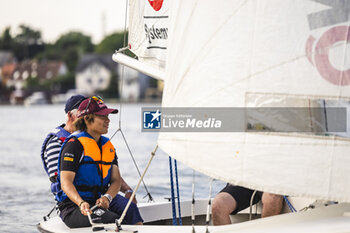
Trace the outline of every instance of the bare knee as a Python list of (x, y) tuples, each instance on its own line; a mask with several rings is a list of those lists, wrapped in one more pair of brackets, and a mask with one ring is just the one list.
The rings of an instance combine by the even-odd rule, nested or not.
[(262, 217), (266, 217), (275, 215), (280, 214), (282, 209), (283, 203), (283, 196), (275, 194), (269, 193), (263, 193), (262, 200), (263, 206)]
[(269, 193), (263, 193), (262, 200), (263, 205), (272, 205), (281, 204), (283, 199), (283, 196), (275, 194)]
[(219, 193), (214, 199), (212, 205), (212, 211), (213, 221), (214, 225), (219, 225), (230, 224), (230, 216), (229, 218), (230, 213), (234, 211), (236, 207), (236, 201), (230, 194), (222, 192), (224, 193)]
[(222, 213), (229, 214), (234, 211), (234, 210), (236, 207), (236, 202), (235, 200), (230, 194), (226, 193), (219, 193), (214, 199), (212, 205), (212, 212), (218, 213)]

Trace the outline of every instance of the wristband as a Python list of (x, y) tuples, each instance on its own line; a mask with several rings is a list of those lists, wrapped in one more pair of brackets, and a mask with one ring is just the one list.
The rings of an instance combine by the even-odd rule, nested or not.
[(108, 200), (110, 204), (112, 200), (112, 196), (111, 195), (106, 193), (107, 194), (102, 195), (108, 199)]
[(86, 201), (82, 200), (79, 205), (79, 208), (81, 208), (81, 205)]
[(126, 191), (125, 194), (128, 193), (133, 193), (133, 191), (134, 190), (130, 189)]

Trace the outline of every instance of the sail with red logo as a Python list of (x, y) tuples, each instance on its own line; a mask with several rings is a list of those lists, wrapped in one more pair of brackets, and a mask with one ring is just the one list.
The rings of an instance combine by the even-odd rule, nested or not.
[[(348, 121), (350, 94), (350, 73), (349, 50), (350, 32), (349, 1), (313, 0), (266, 0), (262, 1), (244, 0), (227, 1), (223, 0), (213, 1), (206, 0), (196, 1), (157, 1), (139, 0), (130, 2), (129, 48), (137, 55), (140, 66), (151, 67), (165, 80), (162, 107), (213, 108), (280, 108), (286, 111), (268, 115), (257, 112), (239, 123), (235, 118), (230, 119), (241, 124), (241, 131), (209, 132), (160, 132), (158, 144), (163, 150), (185, 164), (210, 176), (235, 184), (268, 192), (338, 201), (350, 201), (350, 166), (350, 156), (348, 156), (350, 145)], [(339, 107), (343, 117), (332, 115), (330, 107)], [(293, 108), (304, 108), (304, 113), (295, 113)], [(339, 129), (333, 130), (335, 125), (341, 125)]]
[(133, 60), (126, 56), (120, 53), (115, 54), (113, 58), (115, 61), (133, 68), (149, 75), (155, 78), (163, 80), (165, 68), (167, 49), (167, 43), (169, 36), (169, 30), (168, 26), (169, 18), (169, 11), (168, 9), (169, 1), (165, 0), (146, 0), (138, 1), (133, 0), (129, 2), (129, 26), (128, 49), (134, 53), (137, 56), (137, 60)]
[[(206, 108), (210, 107), (239, 108), (283, 108), (284, 112), (269, 116), (253, 116), (242, 123), (243, 132), (160, 133), (158, 145), (170, 155), (189, 166), (210, 176), (235, 184), (268, 192), (337, 201), (350, 201), (350, 158), (349, 119), (350, 82), (350, 33), (349, 1), (284, 0), (249, 1), (245, 0), (227, 1), (211, 1), (172, 1), (169, 37), (166, 65), (165, 86), (162, 107)], [(329, 115), (330, 107), (337, 107), (346, 113), (342, 117)], [(304, 114), (294, 114), (298, 118), (293, 117), (292, 109), (305, 108)], [(336, 124), (342, 125), (342, 129), (336, 130), (329, 129)], [(233, 117), (231, 121), (239, 121)]]

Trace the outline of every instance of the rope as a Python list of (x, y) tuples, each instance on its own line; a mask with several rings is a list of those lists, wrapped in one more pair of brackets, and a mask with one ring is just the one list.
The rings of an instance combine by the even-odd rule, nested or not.
[(192, 233), (195, 233), (195, 226), (194, 228), (195, 218), (194, 208), (195, 202), (195, 194), (194, 196), (195, 188), (195, 170), (193, 170), (192, 185), (192, 199), (191, 212), (192, 228)]
[[(122, 96), (123, 92), (124, 74), (124, 67), (123, 65), (121, 70), (120, 85), (120, 95), (119, 114), (119, 119), (118, 126), (120, 130), (121, 128), (122, 110)], [(126, 47), (126, 38), (127, 24), (128, 6), (128, 1), (126, 1), (125, 10), (124, 28), (123, 39), (123, 47)]]
[[(120, 79), (120, 96), (119, 111), (119, 115), (118, 128), (113, 134), (110, 138), (110, 140), (119, 132), (121, 133), (122, 137), (130, 155), (138, 173), (141, 178), (141, 173), (131, 150), (122, 130), (121, 122), (122, 116), (122, 96), (123, 92), (124, 74), (124, 66), (122, 66), (121, 74)], [(126, 46), (126, 30), (127, 24), (126, 26), (127, 19), (127, 15), (128, 1), (126, 1), (125, 12), (125, 20), (123, 38), (123, 48), (119, 49), (118, 52), (120, 52), (124, 51), (128, 49)], [(143, 197), (144, 199), (147, 195), (148, 197), (148, 202), (153, 201), (155, 201), (154, 200), (149, 191), (143, 179), (142, 182), (147, 194)]]
[[(131, 150), (124, 135), (123, 131), (120, 129), (121, 134), (131, 157), (135, 166), (140, 177), (141, 177), (141, 173), (139, 169), (135, 159), (132, 152), (131, 151)], [(145, 184), (143, 179), (142, 178), (142, 182), (147, 194), (144, 197), (148, 196), (149, 200), (149, 201), (153, 201), (153, 198), (147, 188), (146, 184)]]
[(252, 220), (252, 210), (253, 200), (255, 195), (257, 191), (258, 190), (255, 190), (252, 195), (250, 201), (250, 210), (249, 217), (249, 221)]
[(293, 206), (288, 199), (288, 197), (287, 196), (283, 196), (283, 197), (289, 208), (291, 212), (297, 212), (297, 211)]
[[(114, 137), (116, 133), (120, 132), (122, 136), (124, 142), (132, 159), (132, 160), (139, 175), (141, 178), (141, 173), (136, 162), (135, 157), (134, 157), (132, 152), (126, 139), (122, 130), (122, 129), (119, 128), (112, 136), (110, 139), (110, 140)], [(148, 189), (143, 179), (142, 181), (143, 185), (147, 194), (143, 197), (144, 199), (147, 195), (149, 197), (148, 202), (153, 201), (154, 201), (153, 197), (152, 196), (148, 190)]]
[(119, 220), (116, 220), (117, 229), (120, 230), (121, 228), (121, 224), (125, 217), (127, 210), (128, 210), (131, 203), (134, 198), (142, 180), (146, 173), (153, 159), (158, 148), (158, 146), (157, 144), (153, 152), (151, 152), (151, 156), (142, 175), (139, 180), (136, 187), (133, 192)]
[(173, 218), (172, 221), (173, 225), (177, 225), (177, 219), (176, 212), (175, 201), (174, 186), (173, 177), (172, 160), (170, 156), (169, 157), (169, 168), (170, 176), (171, 192), (172, 208), (172, 214)]
[(175, 171), (176, 184), (177, 192), (178, 207), (179, 221), (179, 225), (182, 225), (181, 208), (180, 200), (179, 187), (178, 176), (177, 161), (178, 160), (174, 159)]
[(57, 204), (54, 205), (54, 206), (47, 215), (43, 217), (44, 221), (48, 221), (46, 220), (50, 219), (50, 216), (55, 209), (57, 208)]
[(210, 182), (210, 186), (209, 197), (207, 210), (206, 221), (206, 233), (209, 233), (209, 229), (210, 217), (211, 199), (212, 193), (212, 186), (213, 180), (211, 177)]

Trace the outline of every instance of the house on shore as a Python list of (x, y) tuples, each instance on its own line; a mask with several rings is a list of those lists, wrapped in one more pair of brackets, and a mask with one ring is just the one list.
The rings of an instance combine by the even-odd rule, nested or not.
[(107, 55), (90, 54), (83, 56), (77, 66), (76, 71), (76, 78), (75, 80), (76, 84), (76, 88), (79, 93), (84, 93), (87, 95), (92, 95), (100, 91), (106, 90), (109, 86), (111, 82), (112, 75), (118, 73), (118, 64), (111, 59), (112, 55)]
[(10, 103), (15, 104), (22, 103), (25, 96), (24, 90), (26, 81), (30, 78), (36, 79), (40, 82), (41, 81), (49, 80), (53, 78), (61, 75), (65, 75), (68, 71), (67, 67), (63, 62), (59, 61), (51, 61), (39, 62), (34, 60), (30, 61), (29, 60), (19, 63), (13, 63), (7, 64), (2, 67), (2, 72), (4, 84), (9, 88), (15, 89), (10, 97)]
[(34, 61), (24, 61), (15, 65), (15, 66), (11, 73), (9, 73), (9, 79), (6, 85), (9, 87), (15, 87), (16, 90), (23, 89), (26, 80), (31, 77), (31, 78), (41, 80), (49, 80), (55, 77), (66, 74), (68, 71), (66, 66), (63, 62), (59, 61), (54, 61), (40, 62)]

